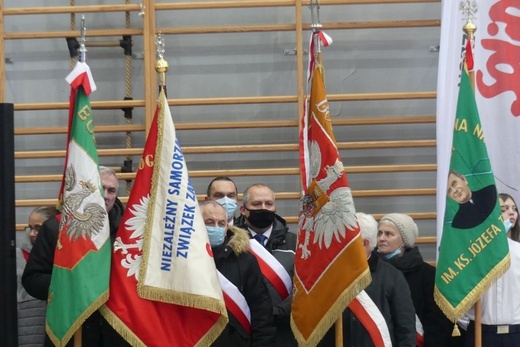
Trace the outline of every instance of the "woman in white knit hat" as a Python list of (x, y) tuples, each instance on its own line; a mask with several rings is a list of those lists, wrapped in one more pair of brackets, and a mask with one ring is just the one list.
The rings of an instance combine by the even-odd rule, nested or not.
[[(404, 275), (410, 290), (417, 317), (422, 325), (422, 338), (424, 342), (423, 347), (455, 346), (462, 345), (461, 339), (451, 337), (453, 325), (435, 303), (433, 294), (435, 277), (435, 268), (424, 261), (415, 243), (418, 233), (418, 227), (412, 218), (406, 214), (396, 213), (390, 213), (381, 218), (378, 229), (377, 251), (381, 257), (401, 271)], [(418, 335), (418, 346), (421, 338)], [(420, 328), (417, 333), (421, 333)]]

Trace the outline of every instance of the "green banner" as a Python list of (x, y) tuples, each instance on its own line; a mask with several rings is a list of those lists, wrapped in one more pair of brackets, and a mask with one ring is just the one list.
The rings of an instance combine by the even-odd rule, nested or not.
[(72, 91), (70, 121), (70, 137), (67, 148), (66, 167), (61, 195), (62, 199), (62, 211), (60, 218), (59, 234), (54, 256), (54, 262), (47, 304), (46, 323), (46, 330), (53, 343), (57, 346), (65, 346), (86, 319), (108, 299), (111, 252), (108, 217), (103, 196), (101, 179), (99, 174), (97, 150), (95, 140), (91, 104), (81, 84), (77, 89)]
[[(463, 70), (460, 86), (453, 135), (453, 142), (446, 191), (446, 207), (444, 215), (444, 223), (437, 264), (435, 287), (435, 300), (446, 315), (453, 321), (459, 320), (509, 266), (509, 252), (506, 233), (502, 219), (495, 182), (486, 148), (485, 139), (474, 96), (467, 72)], [(443, 194), (444, 187), (438, 187), (438, 194)]]

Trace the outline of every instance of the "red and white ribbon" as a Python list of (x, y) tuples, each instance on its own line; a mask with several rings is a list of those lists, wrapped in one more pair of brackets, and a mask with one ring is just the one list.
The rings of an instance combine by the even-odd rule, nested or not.
[(421, 322), (418, 316), (416, 315), (415, 314), (416, 322), (416, 329), (417, 333), (416, 344), (418, 347), (424, 347), (424, 330)]
[(317, 35), (323, 47), (327, 47), (331, 45), (333, 42), (332, 38), (329, 35), (322, 31), (315, 31), (311, 34), (310, 38), (309, 49), (309, 59), (307, 75), (307, 82), (309, 82), (311, 77), (314, 70), (315, 62), (315, 54), (314, 56), (315, 50), (314, 39)]
[(271, 283), (282, 299), (284, 299), (288, 297), (292, 290), (292, 279), (280, 262), (259, 243), (254, 239), (250, 239), (250, 246), (249, 251), (254, 255), (258, 262), (263, 276)]
[(357, 296), (349, 305), (349, 308), (365, 328), (373, 341), (375, 347), (391, 347), (392, 345), (390, 334), (386, 321), (381, 313), (379, 309), (365, 291), (361, 291)]
[(245, 298), (235, 285), (227, 279), (224, 275), (217, 271), (218, 277), (222, 288), (224, 299), (225, 304), (227, 309), (238, 321), (246, 331), (250, 334), (251, 332), (251, 316), (250, 309)]

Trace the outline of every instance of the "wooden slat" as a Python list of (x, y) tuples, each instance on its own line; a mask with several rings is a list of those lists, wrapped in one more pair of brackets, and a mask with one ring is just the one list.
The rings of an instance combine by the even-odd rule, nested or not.
[[(228, 129), (261, 128), (271, 128), (294, 127), (298, 126), (298, 120), (275, 120), (271, 121), (254, 121), (232, 122), (215, 122), (193, 123), (175, 123), (176, 130), (213, 130)], [(399, 116), (395, 117), (379, 117), (357, 118), (333, 118), (332, 122), (334, 126), (355, 125), (375, 125), (398, 124), (431, 124), (435, 123), (435, 116)], [(36, 135), (63, 134), (67, 133), (67, 127), (38, 127), (34, 128), (19, 128), (15, 129), (15, 135)], [(126, 132), (145, 131), (145, 125), (136, 124), (132, 125), (117, 125), (95, 126), (95, 133), (114, 132)]]
[[(34, 128), (16, 128), (14, 132), (15, 135), (42, 135), (67, 134), (67, 127), (36, 127)], [(94, 133), (104, 133), (111, 132), (109, 133), (120, 132), (136, 132), (145, 130), (145, 126), (140, 124), (123, 124), (119, 125), (115, 125), (95, 126)]]
[[(3, 12), (4, 16), (21, 15), (60, 14), (79, 13), (125, 12), (140, 11), (140, 6), (137, 4), (116, 4), (112, 5), (87, 5), (36, 7), (3, 8)], [(155, 10), (186, 10), (205, 9), (248, 8), (275, 7), (288, 7), (295, 6), (295, 0), (265, 0), (261, 1), (255, 0), (242, 0), (238, 1), (215, 1), (193, 2), (165, 3), (155, 4)], [(377, 5), (394, 4), (433, 3), (441, 2), (439, 0), (321, 0), (319, 4), (323, 6), (332, 5), (364, 5), (373, 4)], [(305, 3), (301, 6), (308, 6)]]
[[(357, 198), (364, 197), (382, 197), (415, 196), (433, 196), (437, 193), (435, 188), (405, 188), (407, 189), (363, 190), (353, 190), (352, 193), (353, 197)], [(57, 199), (21, 199), (16, 201), (16, 207), (23, 207), (49, 205), (54, 205), (57, 203)], [(277, 200), (299, 200), (300, 196), (300, 192), (279, 192), (275, 194)], [(202, 202), (206, 199), (206, 194), (198, 194), (196, 199), (200, 202)], [(125, 204), (129, 198), (125, 196), (119, 196), (118, 198)], [(242, 200), (242, 194), (238, 194), (238, 200)]]
[[(190, 171), (189, 174), (191, 178), (210, 177), (223, 176), (238, 177), (265, 176), (288, 175), (299, 175), (300, 171), (299, 168), (271, 168), (269, 169), (245, 169), (223, 170), (206, 170)], [(434, 164), (405, 164), (403, 165), (385, 165), (363, 166), (350, 166), (345, 168), (345, 171), (350, 174), (357, 173), (410, 172), (415, 172), (436, 171), (438, 165)], [(56, 182), (61, 181), (61, 175), (20, 175), (15, 177), (15, 183)], [(118, 179), (127, 179), (131, 180), (135, 179), (135, 173), (117, 173)]]
[[(20, 103), (14, 104), (14, 110), (17, 111), (50, 110), (67, 109), (69, 108), (69, 102), (47, 102), (45, 103)], [(135, 107), (144, 107), (144, 100), (120, 100), (116, 101), (91, 101), (91, 105), (93, 109), (117, 109)]]
[[(169, 106), (202, 106), (225, 105), (260, 104), (285, 103), (293, 103), (297, 102), (297, 96), (264, 96), (260, 97), (234, 97), (212, 98), (200, 98), (168, 99)], [(372, 101), (426, 99), (436, 99), (436, 92), (395, 92), (393, 93), (368, 93), (346, 94), (330, 94), (326, 96), (329, 101)], [(46, 103), (22, 103), (14, 104), (14, 111), (43, 110), (68, 109), (69, 104), (66, 102), (50, 102)], [(117, 109), (125, 107), (144, 107), (144, 100), (130, 100), (128, 101), (92, 101), (91, 105), (93, 109)]]
[[(254, 0), (241, 0), (239, 1), (215, 1), (193, 2), (166, 3), (156, 4), (156, 10), (185, 10), (208, 9), (244, 8), (278, 7), (290, 7), (295, 6), (295, 0), (266, 0), (262, 1)], [(383, 4), (418, 3), (431, 3), (440, 2), (440, 0), (322, 0), (319, 5), (352, 5), (361, 4), (365, 5), (370, 4), (385, 5)], [(303, 2), (302, 6), (308, 6), (308, 3)]]
[(419, 244), (436, 244), (437, 240), (437, 237), (433, 236), (424, 236), (422, 237), (417, 237), (416, 242), (414, 243)]
[[(270, 152), (299, 151), (299, 144), (274, 144), (258, 145), (254, 145), (242, 145), (238, 146), (234, 145), (224, 146), (191, 146), (182, 147), (184, 154), (232, 153)], [(403, 148), (436, 147), (436, 140), (401, 140), (399, 141), (374, 141), (352, 142), (340, 142), (336, 144), (339, 149), (370, 149)], [(50, 150), (45, 151), (15, 151), (15, 159), (46, 158), (58, 158), (65, 157), (65, 150)], [(143, 148), (121, 148), (119, 149), (98, 149), (98, 156), (131, 156), (142, 155)]]
[[(182, 27), (157, 28), (157, 31), (167, 35), (207, 34), (218, 33), (240, 33), (263, 32), (275, 32), (296, 31), (296, 24), (257, 24), (259, 25), (221, 26), (204, 26)], [(440, 20), (396, 20), (392, 21), (376, 21), (356, 22), (334, 23), (322, 23), (325, 30), (369, 29), (407, 28), (426, 27), (433, 27), (440, 26)], [(47, 39), (56, 38), (77, 37), (81, 36), (79, 31), (70, 31), (48, 31), (26, 32), (5, 32), (4, 39), (9, 40), (32, 39)], [(87, 31), (86, 37), (115, 37), (127, 35), (137, 36), (142, 34), (142, 29), (95, 29)], [(311, 30), (310, 24), (303, 25), (303, 30)]]
[[(81, 35), (79, 31), (68, 30), (70, 31), (52, 31), (20, 32), (12, 33), (6, 32), (3, 37), (7, 40), (36, 39), (62, 38), (73, 37), (80, 37)], [(135, 36), (142, 35), (142, 29), (131, 29), (97, 29), (87, 30), (86, 37), (112, 37), (131, 36)]]
[[(167, 35), (209, 34), (226, 33), (226, 34), (237, 33), (268, 32), (284, 32), (296, 30), (296, 24), (258, 24), (256, 25), (247, 25), (233, 26), (229, 25), (221, 26), (204, 26), (182, 27), (163, 27), (157, 29)], [(337, 30), (360, 29), (378, 29), (401, 28), (432, 27), (436, 27), (440, 26), (440, 20), (395, 20), (393, 21), (377, 21), (330, 23), (322, 23), (324, 30)], [(312, 30), (311, 24), (303, 24), (303, 30)]]
[(121, 5), (117, 4), (115, 5), (91, 5), (83, 6), (79, 5), (69, 6), (60, 6), (38, 7), (5, 8), (3, 11), (4, 15), (29, 15), (52, 14), (86, 13), (118, 12), (135, 11), (141, 11), (139, 4), (131, 4)]
[[(389, 21), (377, 21), (355, 22), (323, 23), (323, 30), (337, 30), (360, 29), (376, 29), (407, 28), (430, 27), (440, 27), (440, 20), (393, 20)], [(310, 24), (304, 25), (304, 30), (312, 30)]]

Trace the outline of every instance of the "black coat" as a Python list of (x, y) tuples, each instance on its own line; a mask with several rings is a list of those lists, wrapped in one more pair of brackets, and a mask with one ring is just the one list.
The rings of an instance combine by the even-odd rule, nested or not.
[[(296, 234), (289, 232), (286, 221), (281, 217), (276, 215), (271, 234), (266, 243), (265, 247), (280, 263), (285, 269), (291, 278), (293, 278), (294, 272), (294, 261), (297, 239)], [(269, 290), (273, 307), (273, 313), (277, 330), (276, 342), (275, 346), (285, 347), (292, 346), (297, 346), (297, 343), (292, 332), (290, 325), (290, 314), (292, 299), (292, 295), (283, 300), (270, 282), (265, 279), (266, 284)], [(244, 216), (240, 216), (236, 222), (238, 227), (248, 230)], [(251, 233), (248, 237), (252, 238)]]
[[(54, 254), (58, 238), (59, 228), (59, 221), (55, 218), (51, 218), (42, 225), (35, 242), (26, 265), (22, 278), (22, 284), (28, 293), (35, 298), (42, 300), (47, 300), (53, 266)], [(106, 321), (97, 310), (87, 319), (83, 325), (82, 338), (82, 347), (119, 346), (130, 346), (119, 335)], [(112, 244), (114, 240), (120, 220), (121, 220), (124, 208), (120, 201), (117, 199), (109, 213), (110, 233)], [(48, 336), (44, 346), (53, 346)], [(72, 346), (73, 342), (69, 342), (68, 346)]]
[[(402, 273), (394, 267), (387, 263), (380, 260), (374, 251), (368, 261), (371, 273), (372, 280), (365, 291), (377, 307), (386, 321), (391, 338), (393, 347), (414, 347), (416, 342), (415, 313), (413, 304), (408, 286)], [(374, 345), (369, 334), (359, 320), (355, 317), (348, 307), (343, 314), (343, 346), (354, 347), (373, 347)], [(335, 340), (335, 329), (334, 325), (327, 333), (318, 346), (322, 347), (334, 346)]]
[(249, 244), (249, 238), (245, 230), (230, 226), (224, 244), (213, 248), (213, 253), (216, 266), (219, 272), (235, 285), (245, 298), (249, 307), (251, 315), (251, 336), (246, 331), (233, 315), (228, 312), (229, 322), (225, 329), (211, 346), (272, 346), (275, 340), (276, 332), (273, 319), (271, 300), (257, 261), (255, 257), (247, 251)]
[(451, 337), (454, 325), (444, 314), (437, 305), (434, 300), (435, 268), (424, 261), (417, 247), (416, 246), (410, 249), (405, 249), (403, 256), (395, 256), (387, 261), (403, 273), (408, 284), (416, 313), (422, 324), (424, 331), (424, 347), (452, 346), (456, 345), (460, 342)]

